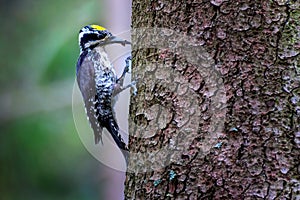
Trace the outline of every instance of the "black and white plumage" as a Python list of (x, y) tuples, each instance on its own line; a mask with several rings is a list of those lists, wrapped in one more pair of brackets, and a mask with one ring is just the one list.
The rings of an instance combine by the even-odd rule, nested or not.
[(130, 44), (128, 41), (119, 39), (115, 37), (103, 27), (96, 25), (89, 25), (81, 29), (79, 35), (80, 55), (77, 64), (76, 74), (77, 76), (77, 81), (84, 100), (86, 111), (89, 121), (94, 133), (95, 144), (98, 144), (102, 139), (102, 131), (105, 127), (109, 132), (117, 145), (121, 150), (126, 160), (128, 159), (128, 148), (121, 136), (119, 127), (114, 117), (114, 112), (112, 106), (114, 103), (114, 96), (127, 88), (132, 86), (133, 84), (123, 87), (123, 80), (129, 66), (126, 66), (122, 75), (118, 80), (114, 69), (108, 58), (108, 56), (103, 47), (106, 45), (114, 43), (119, 43), (123, 45)]

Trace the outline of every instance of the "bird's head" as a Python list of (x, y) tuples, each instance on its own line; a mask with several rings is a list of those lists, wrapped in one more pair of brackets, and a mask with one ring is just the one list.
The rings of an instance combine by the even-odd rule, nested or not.
[(114, 36), (105, 28), (101, 26), (97, 25), (90, 25), (83, 27), (79, 32), (79, 44), (81, 52), (91, 49), (95, 48), (97, 46), (104, 46), (108, 44), (119, 43), (125, 46), (126, 44), (130, 44), (130, 42), (126, 40), (118, 38)]

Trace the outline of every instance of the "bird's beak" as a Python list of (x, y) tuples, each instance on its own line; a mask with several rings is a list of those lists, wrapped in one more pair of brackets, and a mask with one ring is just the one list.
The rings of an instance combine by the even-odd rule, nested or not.
[(131, 44), (129, 41), (119, 38), (115, 36), (112, 36), (108, 38), (104, 41), (105, 46), (107, 44), (109, 44), (118, 43), (124, 46), (127, 44)]

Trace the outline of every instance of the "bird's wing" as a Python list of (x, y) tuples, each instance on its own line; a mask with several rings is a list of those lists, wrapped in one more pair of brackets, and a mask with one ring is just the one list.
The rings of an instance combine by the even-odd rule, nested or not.
[(103, 127), (101, 127), (97, 119), (96, 112), (96, 105), (98, 97), (97, 96), (95, 80), (95, 75), (94, 64), (90, 57), (86, 55), (83, 56), (85, 57), (80, 57), (77, 64), (77, 82), (83, 97), (87, 115), (92, 129), (93, 129), (95, 138), (95, 143), (97, 144), (101, 140), (102, 132)]

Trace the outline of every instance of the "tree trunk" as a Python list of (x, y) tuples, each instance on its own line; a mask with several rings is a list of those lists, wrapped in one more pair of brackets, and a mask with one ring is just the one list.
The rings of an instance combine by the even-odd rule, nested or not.
[(131, 98), (130, 129), (130, 146), (131, 156), (126, 179), (125, 193), (126, 199), (300, 199), (300, 91), (300, 21), (299, 1), (230, 1), (214, 0), (209, 1), (193, 0), (182, 1), (174, 0), (151, 1), (147, 0), (133, 0), (132, 12), (133, 34), (133, 77), (138, 80), (138, 95)]

